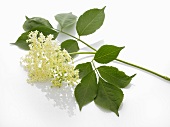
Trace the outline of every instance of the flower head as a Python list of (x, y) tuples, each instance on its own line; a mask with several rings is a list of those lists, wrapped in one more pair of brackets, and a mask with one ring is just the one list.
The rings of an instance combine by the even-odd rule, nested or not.
[(75, 70), (74, 66), (73, 65), (73, 61), (71, 57), (67, 51), (65, 50), (61, 50), (61, 48), (58, 44), (56, 40), (53, 40), (53, 35), (51, 35), (51, 34), (46, 37), (41, 33), (40, 33), (37, 31), (33, 31), (32, 33), (31, 31), (28, 37), (29, 37), (27, 41), (29, 44), (30, 49), (28, 54), (23, 58), (22, 59), (21, 63), (28, 72), (28, 76), (29, 76), (28, 82), (31, 83), (42, 81), (51, 81), (54, 87), (55, 86), (61, 86), (62, 84), (62, 82), (67, 82), (67, 83), (72, 85), (78, 82), (79, 78), (78, 70)]

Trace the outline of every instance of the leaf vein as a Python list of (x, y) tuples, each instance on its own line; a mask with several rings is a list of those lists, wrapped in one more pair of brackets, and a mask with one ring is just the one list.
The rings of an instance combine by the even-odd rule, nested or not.
[(92, 19), (82, 31), (81, 34), (82, 36), (82, 34), (86, 29), (94, 20), (102, 11), (101, 9), (100, 12)]
[(116, 51), (113, 51), (105, 55), (99, 56), (96, 58), (99, 59), (105, 57), (115, 52)]
[(125, 83), (127, 82), (122, 79), (120, 79), (114, 76), (109, 73), (106, 72), (101, 69), (98, 69), (107, 75), (111, 76), (111, 77), (121, 81), (121, 82)]

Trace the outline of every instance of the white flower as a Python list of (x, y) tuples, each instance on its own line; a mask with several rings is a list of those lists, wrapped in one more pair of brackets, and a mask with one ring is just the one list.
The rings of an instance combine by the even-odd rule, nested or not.
[(65, 50), (61, 50), (61, 48), (54, 39), (53, 41), (53, 35), (49, 35), (46, 37), (41, 33), (40, 33), (37, 31), (33, 31), (32, 33), (31, 31), (28, 37), (29, 37), (27, 41), (29, 44), (30, 50), (28, 54), (23, 58), (21, 62), (22, 64), (28, 72), (28, 76), (29, 76), (28, 82), (31, 83), (42, 81), (51, 81), (54, 87), (55, 86), (61, 86), (62, 84), (62, 82), (66, 82), (72, 85), (76, 83), (78, 83), (79, 77), (79, 71), (75, 69), (73, 65), (73, 61), (71, 57), (67, 51)]

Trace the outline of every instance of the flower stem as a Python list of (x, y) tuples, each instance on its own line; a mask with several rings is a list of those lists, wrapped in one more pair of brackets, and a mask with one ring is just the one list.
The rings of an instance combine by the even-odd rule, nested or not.
[(95, 54), (95, 52), (73, 52), (68, 54), (71, 54), (69, 55), (80, 54)]
[[(166, 80), (170, 81), (170, 77), (165, 76), (153, 71), (143, 67), (133, 64), (129, 62), (127, 62), (123, 60), (119, 59), (114, 59), (117, 61), (131, 66), (145, 71), (155, 75)], [(68, 33), (58, 30), (57, 31), (67, 35), (81, 42), (90, 48), (95, 51), (97, 51), (97, 50), (85, 42), (78, 38)], [(77, 52), (77, 54), (95, 54), (95, 52)]]

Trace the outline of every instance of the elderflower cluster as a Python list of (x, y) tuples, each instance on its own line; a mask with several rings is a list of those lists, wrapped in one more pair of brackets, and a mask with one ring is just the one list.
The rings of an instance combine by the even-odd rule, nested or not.
[(53, 38), (53, 35), (49, 35), (46, 37), (41, 33), (40, 33), (37, 31), (33, 31), (32, 33), (31, 31), (28, 37), (27, 43), (31, 43), (29, 45), (30, 49), (28, 54), (23, 58), (22, 57), (21, 63), (28, 72), (29, 79), (27, 81), (30, 83), (45, 81), (51, 81), (54, 87), (55, 86), (59, 86), (59, 88), (62, 84), (62, 82), (67, 82), (67, 83), (72, 85), (76, 83), (78, 83), (79, 77), (79, 71), (74, 68), (72, 59), (68, 52), (65, 50), (61, 50), (61, 48)]

